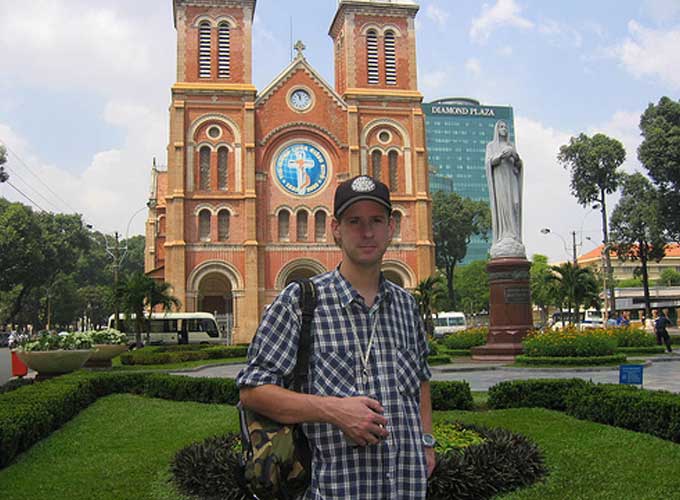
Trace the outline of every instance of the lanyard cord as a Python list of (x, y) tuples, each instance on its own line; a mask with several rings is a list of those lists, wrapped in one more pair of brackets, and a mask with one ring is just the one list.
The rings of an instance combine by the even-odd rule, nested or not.
[(379, 310), (376, 309), (371, 326), (371, 332), (365, 354), (364, 353), (354, 318), (354, 313), (351, 307), (351, 302), (346, 307), (353, 333), (358, 347), (362, 369), (362, 384), (365, 390), (366, 378), (368, 375), (368, 363), (375, 335), (377, 329), (378, 315)]

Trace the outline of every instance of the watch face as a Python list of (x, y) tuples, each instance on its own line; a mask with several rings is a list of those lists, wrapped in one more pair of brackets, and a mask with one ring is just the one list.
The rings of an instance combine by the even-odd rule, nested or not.
[(427, 447), (432, 448), (436, 445), (436, 441), (433, 435), (428, 433), (424, 433), (422, 437), (422, 441), (424, 446)]
[(298, 89), (293, 92), (290, 96), (290, 102), (291, 106), (297, 110), (302, 110), (306, 109), (310, 106), (312, 101), (311, 96), (306, 90), (302, 89)]

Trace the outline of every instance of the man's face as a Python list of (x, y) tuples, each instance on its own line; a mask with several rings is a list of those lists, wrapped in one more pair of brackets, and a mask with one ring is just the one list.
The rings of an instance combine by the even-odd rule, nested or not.
[(381, 205), (375, 202), (367, 200), (361, 200), (353, 204), (344, 211), (339, 220), (333, 219), (331, 226), (335, 240), (343, 251), (343, 259), (362, 267), (368, 267), (380, 263), (394, 232), (394, 223), (392, 218), (388, 216), (387, 210)]

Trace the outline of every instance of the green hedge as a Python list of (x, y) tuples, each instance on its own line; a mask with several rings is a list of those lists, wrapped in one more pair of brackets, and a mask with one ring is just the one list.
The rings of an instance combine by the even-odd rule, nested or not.
[(570, 366), (590, 366), (599, 365), (620, 364), (625, 362), (627, 358), (625, 354), (614, 354), (605, 356), (589, 356), (585, 357), (569, 356), (565, 357), (549, 356), (535, 356), (519, 355), (515, 357), (515, 362), (527, 365), (547, 365)]
[(448, 334), (439, 341), (446, 349), (469, 349), (476, 346), (480, 346), (486, 344), (488, 333), (488, 328), (472, 328), (460, 332)]
[(657, 354), (666, 352), (664, 346), (653, 345), (644, 347), (643, 346), (635, 347), (621, 347), (617, 348), (617, 352), (629, 355), (642, 354)]
[(229, 346), (193, 345), (183, 346), (176, 345), (174, 346), (153, 346), (144, 348), (121, 354), (121, 363), (124, 365), (150, 365), (167, 364), (199, 360), (230, 358), (243, 357), (247, 355), (247, 346)]
[(617, 340), (605, 330), (589, 330), (579, 331), (575, 326), (559, 330), (548, 330), (531, 332), (522, 343), (526, 355), (534, 357), (575, 357), (606, 356), (614, 354), (617, 347)]
[[(19, 454), (60, 427), (98, 398), (116, 393), (130, 393), (178, 401), (193, 401), (203, 403), (235, 405), (239, 399), (239, 392), (234, 379), (192, 377), (143, 372), (98, 373), (94, 372), (78, 372), (42, 382), (28, 385), (0, 395), (0, 469), (6, 466)], [(433, 408), (437, 410), (472, 409), (472, 397), (468, 382), (444, 382), (432, 381), (431, 388)]]
[(502, 382), (490, 388), (488, 401), (489, 407), (495, 409), (517, 407), (541, 407), (565, 412), (577, 418), (650, 434), (680, 444), (680, 395), (664, 391), (649, 391), (626, 385), (596, 384), (578, 379), (566, 380), (530, 380)]
[(492, 409), (499, 409), (529, 407), (538, 407), (561, 411), (566, 411), (566, 397), (568, 393), (586, 384), (582, 379), (571, 378), (573, 379), (544, 379), (509, 381), (501, 382), (491, 387), (488, 392), (488, 406)]
[(606, 330), (610, 335), (616, 339), (619, 348), (636, 347), (648, 347), (656, 345), (656, 338), (654, 334), (647, 333), (644, 329), (629, 327), (620, 327), (616, 328), (610, 328)]
[(441, 354), (437, 355), (431, 355), (427, 358), (429, 366), (430, 365), (436, 365), (449, 364), (451, 361), (449, 356), (444, 354)]

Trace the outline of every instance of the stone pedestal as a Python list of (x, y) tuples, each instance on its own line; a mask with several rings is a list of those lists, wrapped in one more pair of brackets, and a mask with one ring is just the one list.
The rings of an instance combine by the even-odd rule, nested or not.
[(472, 348), (472, 359), (487, 360), (513, 361), (515, 356), (523, 352), (521, 342), (533, 325), (531, 305), (530, 280), (530, 271), (531, 263), (524, 258), (500, 258), (491, 260), (487, 267), (489, 275), (490, 297), (490, 317), (489, 333), (486, 345)]

